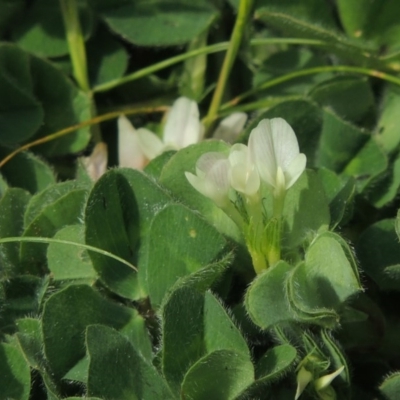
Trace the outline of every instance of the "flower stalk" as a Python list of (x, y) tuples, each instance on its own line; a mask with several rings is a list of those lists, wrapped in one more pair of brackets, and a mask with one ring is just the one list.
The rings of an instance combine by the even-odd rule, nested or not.
[(83, 91), (88, 92), (90, 91), (90, 86), (88, 76), (86, 54), (85, 45), (80, 23), (78, 8), (76, 0), (60, 0), (60, 4), (62, 12), (66, 33), (70, 56), (71, 58), (73, 70), (73, 75), (78, 85)]
[(208, 113), (204, 121), (207, 130), (211, 130), (210, 129), (217, 116), (229, 75), (233, 65), (240, 46), (248, 18), (252, 9), (253, 0), (240, 0), (238, 13), (227, 52), (225, 56), (217, 84), (209, 109)]

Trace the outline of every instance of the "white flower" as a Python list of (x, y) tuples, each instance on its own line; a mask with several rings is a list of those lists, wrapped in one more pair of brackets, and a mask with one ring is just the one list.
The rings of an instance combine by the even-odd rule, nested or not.
[(198, 160), (196, 164), (196, 175), (185, 171), (185, 176), (193, 187), (203, 195), (211, 199), (220, 207), (224, 207), (229, 201), (228, 195), (230, 187), (229, 176), (229, 171), (230, 167), (229, 160), (222, 153), (216, 152), (210, 152), (202, 155)]
[[(330, 374), (322, 376), (314, 381), (314, 387), (318, 395), (321, 400), (336, 399), (335, 393), (333, 389), (330, 385), (335, 378), (340, 375), (344, 369), (344, 365), (337, 369), (337, 370)], [(298, 400), (301, 395), (307, 386), (313, 379), (313, 374), (309, 371), (303, 366), (299, 370), (297, 376), (297, 388), (295, 396), (295, 400)]]
[(298, 372), (297, 375), (297, 388), (295, 396), (295, 400), (298, 400), (301, 395), (307, 386), (312, 380), (313, 378), (313, 374), (304, 367), (301, 367)]
[(185, 97), (179, 97), (174, 103), (171, 109), (167, 115), (163, 136), (163, 141), (166, 146), (174, 146), (177, 150), (199, 142), (202, 138), (204, 132), (204, 128), (200, 121), (197, 103)]
[(235, 112), (230, 115), (222, 120), (216, 129), (213, 135), (214, 139), (220, 139), (225, 141), (228, 143), (233, 143), (242, 131), (247, 120), (247, 114), (242, 112)]
[(81, 158), (83, 165), (87, 172), (89, 176), (93, 181), (97, 181), (106, 171), (108, 158), (107, 145), (103, 142), (98, 142), (95, 146), (90, 156)]
[(142, 169), (148, 161), (168, 150), (178, 150), (200, 141), (203, 135), (204, 129), (199, 118), (199, 111), (196, 102), (184, 97), (180, 97), (174, 103), (171, 109), (167, 114), (162, 139), (148, 129), (142, 128), (136, 130), (125, 116), (121, 116), (118, 121), (119, 141), (119, 165), (127, 167)]
[(251, 161), (248, 147), (243, 144), (236, 144), (231, 147), (229, 157), (230, 166), (231, 166), (229, 175), (231, 186), (236, 190), (250, 197), (256, 194), (260, 186), (260, 178), (257, 170), (255, 164)]
[(325, 375), (319, 378), (314, 382), (314, 386), (317, 391), (322, 391), (326, 389), (336, 377), (340, 375), (344, 369), (344, 366), (342, 366), (332, 373), (327, 375)]
[(262, 120), (255, 129), (252, 130), (249, 140), (249, 147), (251, 156), (257, 166), (261, 179), (274, 188), (274, 196), (279, 196), (293, 185), (305, 169), (306, 161), (306, 156), (299, 152), (299, 145), (295, 134), (293, 130), (287, 122), (281, 118), (275, 118), (270, 120), (266, 119)]
[(119, 167), (127, 167), (137, 169), (143, 169), (148, 161), (140, 146), (139, 135), (137, 131), (130, 122), (125, 116), (121, 115), (118, 119), (118, 145)]

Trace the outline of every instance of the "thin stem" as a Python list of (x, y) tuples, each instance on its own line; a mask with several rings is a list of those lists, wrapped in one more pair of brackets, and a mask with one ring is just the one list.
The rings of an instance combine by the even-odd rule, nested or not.
[(278, 262), (281, 258), (281, 247), (282, 225), (282, 221), (283, 209), (286, 192), (284, 186), (282, 190), (273, 193), (273, 209), (272, 216), (267, 223), (264, 230), (262, 237), (263, 242), (262, 245), (263, 252), (268, 262), (268, 266), (272, 266)]
[(91, 119), (69, 127), (63, 129), (47, 136), (38, 139), (32, 142), (26, 144), (18, 148), (12, 152), (0, 161), (0, 168), (1, 168), (16, 155), (21, 152), (27, 150), (31, 148), (57, 139), (71, 133), (84, 127), (89, 126), (103, 122), (109, 120), (117, 118), (122, 114), (130, 115), (131, 114), (136, 114), (160, 112), (164, 112), (169, 108), (164, 106), (159, 106), (161, 107), (149, 108), (129, 109), (116, 111), (101, 115)]
[(81, 248), (101, 254), (114, 259), (126, 265), (138, 273), (138, 269), (133, 265), (124, 259), (109, 252), (86, 244), (78, 243), (70, 241), (51, 238), (35, 237), (8, 237), (6, 238), (1, 238), (0, 243), (20, 242), (41, 243), (53, 243), (67, 245), (75, 246)]
[(90, 92), (90, 86), (88, 77), (85, 45), (79, 19), (78, 7), (76, 0), (60, 0), (60, 4), (62, 12), (66, 33), (69, 50), (73, 68), (73, 74), (80, 88), (86, 92)]
[(253, 266), (257, 275), (269, 268), (262, 250), (263, 230), (263, 217), (260, 196), (257, 194), (252, 197), (247, 197), (246, 200), (247, 210), (249, 217), (249, 224), (246, 235), (246, 243), (253, 261)]
[(221, 208), (232, 220), (239, 228), (242, 232), (243, 230), (245, 225), (242, 217), (231, 202), (230, 199), (225, 206), (221, 207)]
[(225, 56), (223, 64), (209, 109), (207, 116), (204, 122), (207, 130), (210, 127), (216, 118), (222, 99), (227, 81), (241, 43), (248, 17), (252, 9), (253, 0), (240, 0), (239, 8), (237, 17), (230, 41), (229, 47)]
[(321, 66), (323, 67), (318, 67), (306, 69), (286, 74), (282, 76), (267, 81), (257, 87), (238, 96), (221, 106), (220, 110), (224, 110), (229, 107), (237, 105), (239, 102), (260, 91), (280, 84), (299, 77), (321, 73), (328, 72), (345, 72), (362, 74), (388, 81), (400, 86), (400, 79), (394, 76), (377, 70), (360, 67), (346, 66)]
[[(93, 88), (93, 92), (102, 92), (107, 91), (124, 84), (141, 78), (186, 60), (200, 55), (216, 53), (222, 51), (226, 51), (229, 47), (230, 42), (222, 42), (208, 46), (181, 54), (139, 70), (120, 78), (104, 83)], [(286, 38), (260, 38), (258, 39), (254, 39), (250, 41), (250, 46), (262, 46), (274, 44), (287, 44), (298, 45), (321, 46), (327, 45), (323, 41), (308, 39)]]
[(268, 98), (236, 106), (225, 109), (221, 112), (218, 113), (218, 117), (224, 117), (229, 115), (234, 112), (245, 112), (264, 109), (269, 108), (273, 106), (282, 102), (295, 100), (299, 100), (304, 99), (304, 95), (284, 95), (286, 96), (272, 97)]

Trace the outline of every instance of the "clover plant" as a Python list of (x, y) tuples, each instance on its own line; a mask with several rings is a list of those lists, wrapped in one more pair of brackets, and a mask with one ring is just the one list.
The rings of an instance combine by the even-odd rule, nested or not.
[(400, 31), (398, 2), (361, 0), (0, 0), (0, 400), (85, 399), (122, 400), (303, 400), (398, 399), (400, 391), (400, 241), (400, 123)]

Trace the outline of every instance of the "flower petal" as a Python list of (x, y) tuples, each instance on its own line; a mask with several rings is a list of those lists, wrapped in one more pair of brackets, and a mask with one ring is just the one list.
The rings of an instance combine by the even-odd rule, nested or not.
[(241, 132), (242, 131), (247, 120), (247, 114), (242, 112), (236, 112), (223, 119), (218, 126), (215, 131), (213, 137), (216, 139), (220, 139), (225, 141), (229, 143), (233, 143)]
[(165, 144), (172, 145), (178, 149), (180, 149), (200, 141), (203, 130), (202, 125), (199, 119), (199, 112), (197, 103), (185, 97), (180, 97), (175, 102), (167, 115), (164, 129), (163, 138)]
[(295, 400), (298, 400), (301, 395), (307, 386), (311, 381), (313, 378), (313, 374), (305, 368), (301, 367), (297, 374), (297, 388), (295, 396)]
[(284, 119), (280, 118), (275, 118), (270, 120), (269, 121), (270, 127), (272, 135), (274, 150), (277, 165), (281, 166), (284, 172), (290, 163), (299, 153), (299, 147), (296, 135), (291, 127)]
[(118, 150), (119, 166), (123, 167), (127, 167), (137, 169), (143, 169), (148, 160), (141, 148), (139, 142), (139, 136), (137, 130), (133, 126), (129, 120), (122, 114), (118, 119)]
[(84, 166), (89, 176), (93, 181), (97, 181), (106, 171), (108, 158), (107, 145), (102, 142), (97, 143), (89, 157), (83, 157), (82, 160)]
[(284, 172), (285, 176), (286, 190), (290, 188), (297, 180), (303, 172), (305, 168), (306, 164), (306, 158), (305, 154), (301, 153), (300, 153), (293, 159)]
[(344, 368), (343, 364), (342, 366), (332, 373), (321, 377), (314, 382), (315, 389), (318, 391), (327, 388), (336, 377), (339, 376), (344, 369)]
[(208, 194), (205, 182), (205, 178), (199, 177), (189, 172), (185, 172), (185, 175), (190, 184), (199, 192), (205, 196), (208, 197), (207, 193)]
[[(214, 157), (212, 163), (207, 164), (207, 171), (199, 170), (201, 174), (197, 176), (185, 171), (185, 176), (193, 187), (203, 195), (211, 199), (219, 206), (224, 206), (228, 200), (228, 194), (230, 187), (228, 176), (229, 172), (229, 163), (226, 158), (217, 160)], [(212, 155), (214, 153), (206, 153)], [(212, 157), (209, 158), (211, 161)]]
[(204, 175), (210, 171), (218, 161), (225, 160), (227, 160), (227, 157), (223, 154), (219, 152), (209, 152), (204, 154), (197, 160), (196, 165), (196, 172), (199, 176), (199, 172), (204, 174)]
[(248, 145), (249, 147), (251, 160), (255, 163), (259, 172), (261, 179), (273, 187), (276, 185), (275, 179), (276, 179), (277, 166), (271, 128), (269, 120), (262, 120), (251, 132)]
[(165, 147), (164, 144), (158, 136), (149, 130), (145, 128), (139, 128), (137, 132), (139, 140), (138, 142), (140, 146), (142, 152), (144, 153), (148, 160), (150, 160), (161, 154), (164, 150)]
[(248, 148), (246, 145), (242, 144), (236, 144), (232, 146), (230, 150), (229, 159), (231, 166), (240, 165), (247, 165), (249, 161), (247, 160), (249, 159)]
[(260, 184), (260, 178), (257, 170), (255, 166), (251, 161), (248, 147), (242, 144), (236, 144), (231, 147), (229, 156), (229, 160), (231, 168), (229, 177), (231, 185), (234, 189), (249, 196), (254, 195), (258, 191)]

